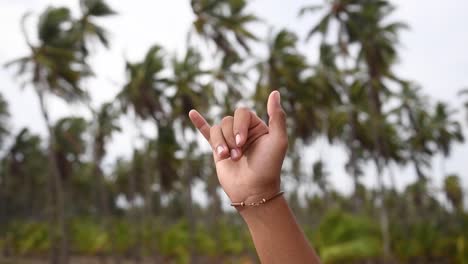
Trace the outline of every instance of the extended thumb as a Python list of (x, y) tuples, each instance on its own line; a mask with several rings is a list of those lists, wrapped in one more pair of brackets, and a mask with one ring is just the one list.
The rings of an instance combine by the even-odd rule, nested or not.
[(287, 137), (286, 128), (286, 117), (284, 112), (281, 106), (280, 97), (280, 93), (277, 91), (273, 91), (269, 96), (267, 105), (267, 109), (269, 117), (269, 123), (270, 133), (275, 134), (275, 136)]

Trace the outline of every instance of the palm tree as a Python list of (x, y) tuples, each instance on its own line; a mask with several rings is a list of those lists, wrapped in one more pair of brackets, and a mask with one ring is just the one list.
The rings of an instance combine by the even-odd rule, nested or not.
[(201, 54), (192, 47), (189, 47), (186, 52), (184, 57), (180, 61), (175, 56), (171, 62), (170, 68), (172, 72), (171, 77), (165, 80), (167, 87), (176, 89), (174, 95), (169, 97), (169, 103), (171, 107), (171, 119), (180, 121), (183, 129), (188, 128), (194, 128), (187, 122), (189, 122), (186, 117), (189, 111), (195, 108), (199, 109), (203, 111), (207, 109), (214, 96), (212, 86), (208, 83), (202, 82), (202, 78), (207, 76), (212, 72), (201, 69), (202, 59)]
[[(189, 226), (190, 238), (194, 241), (196, 219), (194, 220), (192, 194), (192, 184), (194, 176), (202, 176), (197, 173), (201, 161), (199, 156), (195, 152), (197, 144), (195, 140), (190, 141), (186, 138), (184, 133), (187, 128), (194, 129), (189, 123), (187, 117), (190, 110), (196, 108), (202, 111), (207, 110), (214, 97), (213, 86), (209, 83), (203, 82), (203, 78), (208, 76), (211, 72), (201, 68), (202, 57), (194, 48), (189, 47), (182, 59), (174, 57), (171, 62), (170, 68), (172, 72), (170, 77), (166, 82), (168, 89), (175, 89), (174, 95), (168, 98), (171, 108), (170, 121), (166, 122), (173, 128), (168, 127), (165, 130), (158, 139), (160, 163), (175, 165), (180, 162), (176, 157), (175, 152), (180, 148), (177, 146), (189, 146), (182, 149), (184, 153), (184, 158), (181, 170), (176, 175), (181, 175), (181, 181), (184, 187), (183, 194), (186, 206), (185, 211)], [(179, 127), (175, 124), (180, 124), (180, 132), (182, 132), (182, 143), (176, 141), (175, 135), (173, 130)], [(190, 250), (192, 260), (196, 257), (193, 246)], [(176, 166), (172, 166), (173, 170), (177, 171)], [(167, 177), (161, 177), (162, 180)]]
[(410, 84), (404, 84), (401, 91), (398, 95), (401, 105), (393, 111), (397, 112), (398, 122), (401, 127), (411, 132), (406, 140), (408, 143), (408, 159), (412, 161), (417, 175), (420, 182), (425, 182), (427, 178), (422, 168), (429, 166), (429, 161), (434, 153), (430, 147), (432, 136), (431, 128), (429, 129), (431, 120), (430, 115), (427, 111), (429, 106), (424, 102), (428, 99), (419, 95), (419, 88), (411, 86)]
[(270, 91), (277, 89), (281, 92), (285, 111), (294, 119), (293, 138), (297, 136), (307, 142), (314, 138), (322, 130), (324, 123), (324, 117), (323, 112), (325, 107), (330, 101), (330, 96), (324, 97), (332, 93), (326, 90), (330, 87), (318, 84), (323, 84), (319, 74), (310, 76), (304, 76), (309, 67), (305, 57), (299, 53), (297, 46), (297, 37), (294, 33), (283, 30), (275, 35), (270, 41), (268, 59), (257, 64), (257, 68), (259, 73), (259, 79), (256, 86), (256, 92), (253, 100), (259, 104), (257, 107), (259, 114), (264, 115), (267, 110), (259, 103), (265, 101)]
[(161, 81), (166, 80), (160, 76), (164, 68), (164, 61), (162, 48), (156, 45), (150, 48), (146, 54), (144, 60), (140, 63), (131, 63), (127, 62), (126, 68), (128, 81), (120, 92), (117, 97), (124, 112), (126, 112), (130, 109), (132, 109), (136, 116), (144, 120), (151, 118), (157, 123), (164, 118), (167, 114), (162, 105), (164, 86), (165, 84)]
[(462, 129), (460, 123), (451, 117), (456, 113), (450, 109), (445, 103), (438, 102), (435, 107), (430, 127), (432, 131), (433, 140), (437, 147), (438, 152), (439, 151), (446, 157), (450, 155), (452, 145), (456, 142), (462, 143), (464, 140)]
[(218, 49), (223, 53), (223, 61), (230, 65), (240, 60), (238, 45), (248, 54), (250, 51), (249, 40), (257, 40), (257, 37), (247, 29), (248, 24), (255, 22), (259, 19), (252, 14), (246, 14), (247, 1), (243, 0), (220, 1), (216, 0), (191, 0), (191, 6), (196, 18), (193, 25), (197, 33), (205, 39), (213, 41)]
[(19, 65), (18, 75), (25, 78), (25, 84), (31, 84), (34, 88), (40, 104), (40, 109), (46, 125), (49, 136), (49, 144), (48, 151), (50, 175), (50, 187), (51, 193), (55, 193), (56, 207), (56, 221), (51, 221), (51, 232), (58, 227), (58, 233), (52, 232), (53, 250), (52, 263), (68, 263), (68, 256), (67, 234), (64, 210), (65, 203), (59, 165), (53, 149), (56, 144), (56, 136), (49, 115), (46, 102), (46, 96), (55, 95), (70, 102), (76, 101), (86, 97), (86, 93), (79, 85), (80, 80), (90, 74), (88, 67), (81, 61), (72, 41), (70, 33), (67, 29), (73, 22), (69, 9), (63, 7), (59, 8), (48, 7), (40, 16), (37, 29), (38, 43), (33, 45), (24, 27), (25, 19), (23, 19), (23, 32), (30, 51), (29, 55), (18, 59), (6, 65)]
[(117, 14), (104, 0), (80, 0), (80, 4), (81, 16), (74, 24), (74, 28), (72, 30), (73, 36), (83, 55), (83, 60), (87, 57), (89, 53), (89, 45), (93, 43), (93, 39), (98, 41), (107, 48), (109, 47), (109, 42), (107, 30), (93, 21), (97, 19)]

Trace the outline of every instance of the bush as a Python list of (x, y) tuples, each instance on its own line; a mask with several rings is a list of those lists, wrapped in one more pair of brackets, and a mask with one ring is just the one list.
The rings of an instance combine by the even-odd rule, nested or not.
[(89, 255), (95, 255), (104, 253), (108, 252), (109, 246), (109, 237), (105, 230), (98, 224), (90, 220), (86, 219), (77, 219), (72, 221), (71, 228), (71, 242), (72, 250), (78, 254)]
[(15, 222), (10, 225), (9, 231), (7, 231), (7, 236), (6, 240), (10, 241), (13, 254), (18, 255), (26, 255), (45, 254), (50, 248), (51, 244), (48, 227), (45, 223), (29, 222)]
[(314, 238), (314, 243), (324, 263), (340, 263), (344, 261), (355, 261), (375, 258), (381, 254), (381, 244), (379, 231), (377, 225), (368, 218), (363, 216), (354, 216), (335, 209), (329, 213), (322, 219), (317, 232)]

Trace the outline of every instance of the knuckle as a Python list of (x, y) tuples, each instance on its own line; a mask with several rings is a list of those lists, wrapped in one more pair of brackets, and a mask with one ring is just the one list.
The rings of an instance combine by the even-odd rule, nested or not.
[(220, 126), (218, 125), (213, 125), (210, 129), (210, 134), (212, 134), (219, 130), (220, 128)]
[(288, 148), (288, 139), (285, 135), (284, 137), (280, 137), (278, 140), (277, 144), (280, 149), (284, 151), (286, 151)]
[(250, 110), (249, 108), (245, 107), (238, 107), (237, 109), (236, 107), (235, 114), (236, 114), (244, 112), (248, 113)]
[(231, 116), (224, 116), (226, 117), (222, 118), (221, 123), (224, 124), (222, 125), (227, 124), (233, 120), (233, 117)]
[(275, 114), (273, 118), (275, 121), (276, 122), (282, 123), (286, 123), (287, 117), (284, 111), (282, 110), (278, 110)]
[(286, 113), (284, 112), (285, 111), (281, 109), (277, 111), (277, 115), (280, 120), (285, 120), (286, 118)]

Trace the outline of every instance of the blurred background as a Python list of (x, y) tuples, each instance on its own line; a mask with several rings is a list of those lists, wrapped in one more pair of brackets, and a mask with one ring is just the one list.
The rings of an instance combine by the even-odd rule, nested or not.
[(1, 263), (259, 263), (247, 229), (218, 184), (209, 146), (191, 125), (186, 113), (195, 107), (215, 123), (239, 106), (251, 107), (266, 121), (266, 99), (271, 90), (279, 90), (288, 119), (290, 147), (282, 176), (286, 196), (306, 234), (325, 263), (468, 263), (467, 166), (468, 148), (464, 142), (468, 118), (468, 37), (466, 33), (468, 2), (460, 0), (440, 1), (320, 0), (202, 0), (180, 1), (54, 0), (0, 0), (0, 27), (3, 37), (0, 47), (0, 254)]

